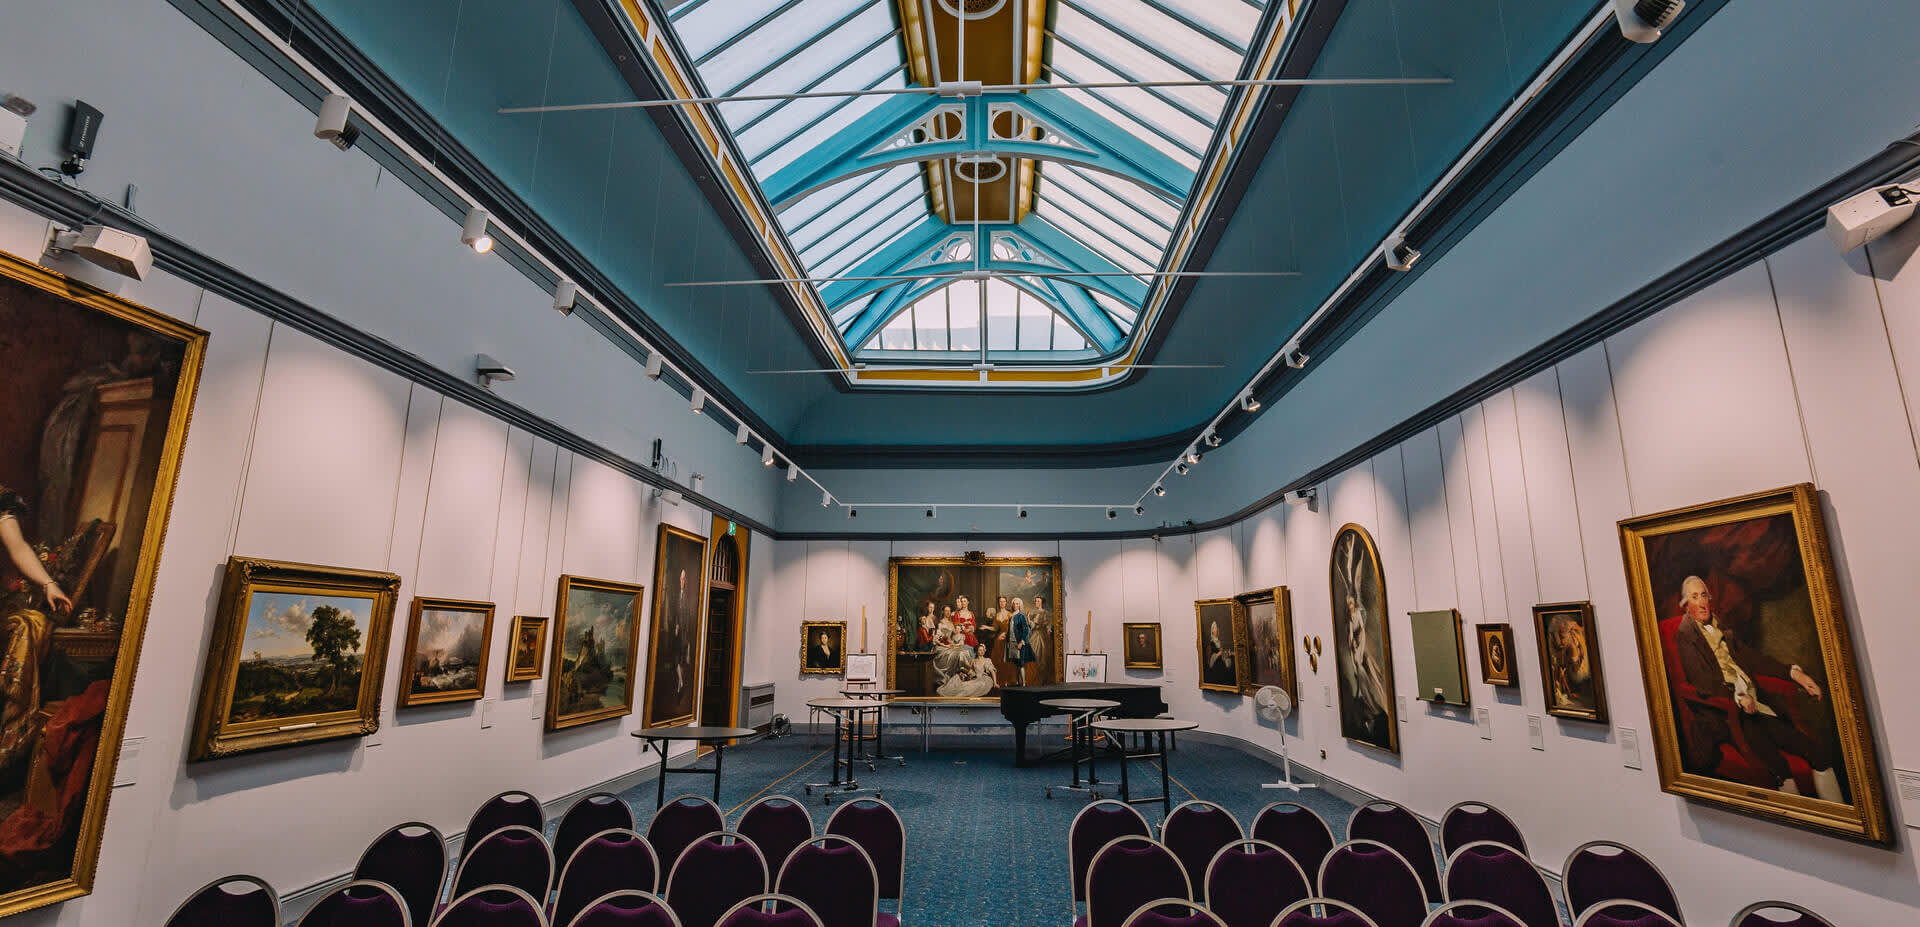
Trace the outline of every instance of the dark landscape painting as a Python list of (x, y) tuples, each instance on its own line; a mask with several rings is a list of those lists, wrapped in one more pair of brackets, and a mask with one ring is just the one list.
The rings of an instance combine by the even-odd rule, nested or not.
[(547, 690), (546, 726), (549, 731), (631, 714), (639, 612), (643, 588), (638, 585), (562, 575), (557, 606), (558, 624), (552, 637), (554, 676)]

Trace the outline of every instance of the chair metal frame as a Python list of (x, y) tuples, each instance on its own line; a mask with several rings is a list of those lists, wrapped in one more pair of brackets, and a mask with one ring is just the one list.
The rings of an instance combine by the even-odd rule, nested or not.
[(806, 913), (813, 921), (815, 927), (824, 927), (823, 923), (816, 912), (799, 899), (777, 893), (763, 893), (742, 900), (722, 913), (716, 923), (724, 924), (727, 919), (742, 909), (754, 905), (763, 905), (770, 902), (790, 905)]
[[(1496, 913), (1509, 919), (1513, 924), (1525, 927), (1525, 922), (1512, 912), (1498, 905), (1486, 902), (1470, 900), (1460, 900), (1446, 903), (1430, 912), (1423, 922), (1422, 927), (1433, 927), (1443, 915), (1447, 914), (1458, 908), (1475, 908)], [(1494, 841), (1474, 841), (1478, 842), (1496, 842)]]
[(246, 882), (256, 885), (265, 892), (272, 907), (274, 925), (279, 925), (283, 920), (278, 894), (268, 882), (260, 877), (249, 874), (232, 874), (215, 879), (202, 885), (187, 896), (175, 907), (164, 924), (170, 925), (188, 905), (209, 890), (219, 886), (235, 882)]
[(541, 825), (534, 829), (544, 833), (546, 821), (545, 808), (535, 796), (528, 792), (516, 789), (509, 789), (498, 793), (483, 801), (468, 818), (466, 828), (461, 833), (461, 848), (458, 857), (463, 862), (468, 850), (487, 835), (473, 835), (472, 830), (473, 822), (483, 810), (495, 802), (511, 796), (524, 796), (539, 816)]
[[(863, 803), (869, 803), (885, 807), (900, 828), (901, 845), (899, 887), (898, 896), (894, 898), (896, 909), (892, 916), (904, 922), (904, 899), (907, 893), (907, 873), (911, 871), (909, 864), (909, 844), (904, 819), (893, 805), (876, 795), (854, 798), (835, 808), (822, 828), (821, 835), (832, 835), (834, 822), (849, 807)], [(886, 897), (882, 891), (880, 897)]]
[(1735, 914), (1729, 923), (1729, 927), (1739, 927), (1745, 919), (1765, 910), (1776, 909), (1789, 911), (1804, 917), (1812, 918), (1821, 924), (1832, 925), (1833, 922), (1823, 916), (1796, 903), (1776, 900), (1755, 902), (1743, 908)]
[[(596, 799), (607, 798), (626, 809), (628, 821), (627, 829), (638, 831), (638, 821), (631, 805), (615, 793), (604, 791), (597, 791), (582, 797), (568, 806), (565, 812), (560, 815), (555, 827), (555, 836), (553, 842), (557, 844), (561, 829), (565, 827), (568, 819), (577, 809), (591, 806)], [(589, 833), (589, 837), (612, 828), (602, 828)], [(556, 858), (560, 857), (556, 846)], [(568, 859), (572, 855), (571, 851), (567, 855)]]
[(623, 890), (604, 894), (592, 900), (565, 925), (552, 925), (552, 927), (576, 927), (597, 905), (610, 899), (634, 896), (642, 897), (656, 906), (666, 914), (674, 927), (680, 927), (680, 922), (677, 915), (661, 896), (655, 893), (632, 890)]
[[(1660, 879), (1669, 896), (1675, 900), (1675, 908), (1679, 908), (1679, 896), (1661, 868), (1648, 856), (1630, 845), (1612, 840), (1600, 839), (1586, 842), (1574, 848), (1567, 856), (1561, 868), (1563, 896), (1567, 895), (1567, 877), (1575, 860), (1584, 853), (1595, 847), (1607, 847), (1633, 854), (1647, 864)], [(1577, 922), (1586, 910), (1575, 911), (1570, 897), (1565, 897), (1569, 913)], [(1679, 923), (1679, 914), (1660, 911), (1671, 919)]]
[[(543, 905), (519, 888), (502, 884), (489, 884), (476, 887), (450, 901), (445, 908), (437, 911), (429, 927), (441, 927), (444, 919), (466, 899), (484, 892), (507, 892), (518, 896), (526, 902), (535, 913), (538, 924), (547, 925), (546, 913)], [(525, 825), (511, 825), (521, 827)]]
[[(1246, 830), (1249, 837), (1254, 836), (1260, 822), (1270, 810), (1280, 807), (1288, 807), (1295, 808), (1309, 816), (1314, 821), (1320, 824), (1327, 837), (1329, 848), (1338, 846), (1341, 841), (1336, 839), (1326, 819), (1309, 806), (1296, 801), (1273, 801), (1262, 807)], [(1304, 873), (1304, 864), (1296, 858), (1296, 864), (1300, 864)], [(1310, 882), (1315, 880), (1310, 878)]]
[(1434, 900), (1426, 895), (1424, 883), (1418, 873), (1399, 851), (1383, 842), (1362, 838), (1349, 840), (1334, 847), (1323, 861), (1314, 881), (1314, 889), (1316, 896), (1325, 898), (1324, 879), (1326, 866), (1341, 849), (1357, 845), (1370, 845), (1387, 851), (1406, 868), (1414, 883), (1420, 889), (1422, 909), (1431, 909)]
[(1531, 859), (1529, 850), (1525, 843), (1524, 835), (1513, 818), (1498, 807), (1484, 801), (1466, 800), (1454, 804), (1442, 815), (1439, 825), (1439, 836), (1442, 850), (1450, 860), (1456, 848), (1448, 848), (1445, 841), (1446, 829), (1446, 822), (1457, 813), (1466, 814), (1475, 813), (1462, 810), (1469, 807), (1479, 807), (1497, 815), (1511, 825), (1520, 836), (1520, 846), (1512, 847), (1524, 857)]
[[(1352, 832), (1355, 821), (1363, 811), (1372, 808), (1388, 808), (1395, 809), (1407, 815), (1426, 833), (1426, 823), (1410, 809), (1400, 803), (1385, 799), (1376, 798), (1357, 806), (1349, 816), (1346, 827), (1349, 844), (1355, 839)], [(1436, 886), (1442, 886), (1439, 862), (1433, 849), (1436, 835), (1428, 834), (1426, 840), (1428, 857), (1434, 866)], [(1421, 882), (1424, 890), (1425, 882), (1420, 870), (1402, 853), (1402, 860), (1407, 862)]]
[[(523, 831), (534, 836), (546, 855), (548, 864), (546, 887), (540, 897), (542, 903), (540, 907), (544, 918), (545, 910), (544, 900), (553, 892), (556, 883), (556, 869), (553, 858), (552, 849), (543, 832), (534, 830), (526, 825), (509, 825), (492, 832), (474, 845), (476, 848), (499, 834), (519, 832)], [(486, 886), (475, 886), (463, 893), (458, 891), (464, 871), (471, 858), (470, 854), (463, 853), (460, 863), (454, 874), (454, 891), (459, 895), (471, 894), (472, 890)], [(502, 883), (486, 883), (490, 885), (502, 885)]]
[(637, 839), (653, 862), (654, 877), (651, 888), (643, 890), (628, 889), (622, 891), (640, 891), (649, 895), (654, 895), (656, 889), (660, 888), (660, 867), (657, 855), (645, 836), (633, 830), (618, 828), (609, 828), (595, 833), (586, 838), (561, 867), (553, 885), (554, 903), (557, 907), (559, 896), (564, 892), (567, 874), (581, 850), (607, 834), (627, 834)]
[(320, 903), (333, 896), (357, 888), (370, 888), (387, 894), (397, 903), (401, 913), (401, 927), (412, 927), (411, 910), (405, 898), (401, 896), (397, 890), (387, 883), (369, 879), (356, 879), (325, 893), (306, 909), (294, 927), (309, 927), (308, 922)]
[[(1155, 831), (1153, 826), (1138, 809), (1132, 805), (1113, 799), (1100, 799), (1088, 803), (1076, 813), (1068, 829), (1067, 866), (1070, 882), (1069, 907), (1069, 923), (1079, 915), (1077, 905), (1085, 900), (1085, 884), (1074, 884), (1073, 845), (1072, 835), (1083, 817), (1095, 809), (1104, 806), (1123, 808), (1132, 813), (1145, 832), (1140, 835), (1152, 840)], [(1107, 844), (1102, 844), (1088, 859), (1087, 872), (1091, 872), (1092, 860)]]
[[(817, 836), (820, 832), (816, 826), (805, 803), (791, 796), (780, 794), (763, 796), (750, 802), (741, 812), (733, 824), (733, 829), (739, 833), (741, 825), (753, 811), (776, 802), (783, 802), (797, 809), (807, 821), (809, 833)], [(784, 866), (784, 859), (778, 864)]]
[(1553, 909), (1554, 927), (1559, 927), (1558, 911), (1551, 887), (1532, 860), (1522, 851), (1496, 840), (1478, 840), (1465, 843), (1448, 856), (1441, 878), (1443, 894), (1441, 901), (1446, 905), (1461, 903), (1472, 903), (1488, 908), (1499, 908), (1523, 927), (1534, 927), (1501, 906), (1489, 902), (1453, 898), (1447, 874), (1452, 871), (1455, 860), (1468, 851), (1481, 846), (1493, 847), (1518, 856), (1533, 873), (1549, 904)]
[[(1162, 842), (1149, 836), (1128, 835), (1109, 840), (1094, 853), (1088, 865), (1087, 876), (1089, 887), (1085, 892), (1088, 908), (1086, 919), (1088, 927), (1093, 926), (1093, 901), (1090, 889), (1092, 878), (1102, 856), (1118, 844), (1130, 841), (1141, 841), (1147, 844), (1158, 847), (1172, 857), (1181, 876), (1187, 886), (1187, 894), (1190, 899), (1193, 894), (1192, 881), (1176, 854)], [(1124, 918), (1121, 923), (1126, 923)]]
[[(837, 841), (855, 849), (868, 866), (873, 877), (872, 882), (874, 889), (868, 922), (870, 925), (879, 923), (879, 874), (871, 857), (864, 848), (850, 838), (835, 834), (822, 834), (811, 838), (794, 849), (793, 853), (797, 854), (802, 848), (830, 841)], [(779, 875), (774, 878), (772, 885), (775, 894), (786, 895), (780, 888), (788, 867), (794, 857), (792, 853), (781, 865)]]
[(672, 891), (673, 877), (679, 874), (680, 864), (688, 853), (696, 847), (714, 838), (720, 838), (723, 846), (727, 846), (725, 840), (731, 839), (751, 848), (762, 869), (763, 885), (771, 885), (771, 879), (764, 855), (753, 841), (735, 831), (727, 830), (719, 830), (704, 834), (690, 842), (683, 848), (670, 869), (667, 883), (663, 887), (661, 895), (670, 900), (673, 895)]
[(1593, 918), (1609, 908), (1626, 907), (1636, 909), (1646, 914), (1650, 914), (1665, 920), (1670, 927), (1685, 927), (1681, 922), (1668, 913), (1645, 903), (1627, 899), (1613, 899), (1597, 902), (1576, 917), (1574, 927), (1589, 927)]
[(1336, 908), (1357, 918), (1366, 927), (1380, 927), (1371, 917), (1349, 904), (1338, 900), (1319, 896), (1313, 896), (1290, 905), (1278, 914), (1270, 927), (1280, 927), (1289, 916), (1301, 908), (1307, 908), (1311, 916), (1313, 907), (1320, 907), (1330, 912)]
[(1145, 903), (1134, 910), (1122, 923), (1121, 927), (1133, 927), (1141, 916), (1163, 906), (1180, 906), (1186, 908), (1190, 914), (1195, 913), (1202, 915), (1218, 927), (1226, 927), (1225, 923), (1204, 904), (1186, 899), (1164, 898)]
[(432, 825), (421, 821), (410, 821), (387, 828), (365, 846), (352, 871), (357, 877), (372, 849), (390, 834), (409, 828), (421, 828), (431, 834), (441, 847), (441, 862), (440, 871), (434, 885), (434, 895), (429, 910), (430, 915), (435, 913), (442, 893), (446, 887), (453, 868), (453, 861), (445, 835)]

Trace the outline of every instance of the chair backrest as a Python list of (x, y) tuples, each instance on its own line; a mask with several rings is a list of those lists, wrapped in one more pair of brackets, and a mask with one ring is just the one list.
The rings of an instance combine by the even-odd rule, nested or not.
[(1123, 923), (1123, 927), (1227, 927), (1223, 920), (1204, 905), (1185, 899), (1164, 898), (1146, 902), (1129, 915)]
[(868, 855), (860, 845), (840, 835), (824, 835), (810, 840), (795, 848), (782, 865), (774, 887), (775, 891), (805, 902), (826, 927), (874, 927), (878, 917), (878, 875)]
[(491, 833), (509, 826), (523, 826), (544, 834), (545, 828), (545, 817), (539, 801), (529, 793), (517, 790), (507, 790), (489, 798), (478, 807), (470, 819), (463, 837), (461, 856), (463, 860), (470, 850)]
[(1365, 913), (1381, 927), (1418, 927), (1428, 912), (1428, 899), (1413, 868), (1395, 849), (1380, 842), (1362, 839), (1349, 841), (1335, 848), (1326, 858), (1318, 875), (1317, 894), (1343, 902)]
[(312, 905), (297, 923), (297, 927), (412, 927), (413, 923), (407, 903), (396, 890), (380, 881), (355, 880), (327, 893)]
[(421, 822), (408, 822), (389, 829), (377, 837), (366, 847), (353, 872), (353, 879), (377, 881), (392, 887), (406, 901), (413, 924), (422, 927), (430, 921), (447, 878), (449, 862), (445, 841), (438, 829)]
[(1204, 884), (1208, 864), (1221, 849), (1245, 837), (1245, 833), (1230, 811), (1220, 805), (1202, 800), (1189, 800), (1173, 808), (1167, 815), (1162, 825), (1160, 838), (1184, 865), (1191, 885), (1199, 886)]
[(753, 896), (741, 901), (722, 914), (718, 927), (823, 927), (819, 916), (804, 903), (790, 896), (770, 893)]
[(620, 891), (656, 892), (658, 885), (660, 867), (651, 847), (638, 833), (627, 829), (607, 829), (588, 837), (566, 861), (559, 878), (557, 899), (551, 913), (555, 924), (566, 925), (575, 916), (603, 896)]
[(511, 886), (544, 903), (553, 885), (554, 865), (550, 848), (543, 834), (522, 825), (511, 825), (495, 831), (480, 841), (463, 858), (455, 877), (453, 894), (457, 897), (483, 886), (496, 885)]
[(770, 795), (755, 801), (739, 817), (735, 829), (744, 836), (754, 841), (768, 861), (769, 867), (777, 872), (792, 850), (814, 837), (814, 827), (810, 814), (802, 803), (785, 795)]
[(1411, 811), (1396, 803), (1377, 800), (1356, 808), (1348, 821), (1347, 840), (1365, 839), (1382, 843), (1396, 850), (1413, 869), (1430, 900), (1442, 896), (1434, 845), (1423, 823)]
[(1246, 839), (1223, 847), (1210, 862), (1204, 874), (1202, 899), (1227, 927), (1267, 927), (1280, 912), (1295, 902), (1316, 894), (1312, 884), (1296, 861), (1277, 845), (1255, 839)]
[(670, 869), (665, 897), (684, 927), (714, 927), (722, 915), (741, 900), (767, 892), (769, 879), (766, 863), (758, 848), (749, 840), (731, 831), (715, 831), (695, 839), (682, 852)]
[(1503, 843), (1489, 840), (1469, 843), (1455, 851), (1449, 858), (1445, 879), (1445, 899), (1450, 902), (1475, 901), (1499, 907), (1518, 918), (1525, 927), (1560, 927), (1558, 911), (1550, 890), (1537, 868), (1523, 854)]
[(670, 869), (681, 853), (691, 842), (704, 834), (725, 830), (724, 819), (719, 807), (711, 800), (701, 796), (683, 795), (673, 799), (658, 809), (650, 820), (645, 835), (663, 869), (663, 874)]
[(1084, 806), (1075, 816), (1069, 830), (1069, 846), (1072, 902), (1086, 901), (1086, 876), (1094, 855), (1111, 841), (1124, 836), (1152, 837), (1151, 826), (1134, 806), (1106, 798)]
[(486, 885), (461, 894), (435, 917), (430, 927), (549, 927), (542, 906), (528, 893), (508, 885)]
[(1624, 844), (1602, 840), (1587, 843), (1575, 848), (1569, 855), (1563, 868), (1563, 885), (1570, 915), (1577, 919), (1596, 903), (1621, 899), (1639, 902), (1667, 914), (1677, 922), (1682, 918), (1677, 898), (1664, 874), (1646, 857)]
[(1087, 927), (1119, 927), (1143, 903), (1164, 898), (1193, 898), (1191, 885), (1178, 859), (1164, 844), (1146, 837), (1127, 836), (1113, 839), (1095, 854), (1087, 876)]
[(1730, 927), (1834, 927), (1828, 920), (1797, 904), (1783, 901), (1762, 901), (1750, 905), (1738, 912), (1730, 922)]
[(859, 798), (838, 806), (828, 820), (823, 833), (847, 837), (864, 849), (875, 866), (879, 880), (879, 897), (885, 899), (899, 899), (903, 897), (906, 834), (903, 821), (891, 805), (879, 799)]
[(1525, 927), (1520, 918), (1500, 906), (1477, 901), (1456, 901), (1442, 906), (1430, 913), (1422, 927)]
[(1380, 927), (1365, 913), (1351, 906), (1333, 899), (1318, 897), (1313, 897), (1295, 903), (1283, 911), (1275, 919), (1269, 927)]
[(276, 927), (281, 923), (278, 896), (269, 884), (256, 876), (237, 874), (216, 879), (196, 890), (166, 920), (166, 927)]
[(1440, 831), (1442, 853), (1449, 858), (1462, 846), (1476, 841), (1493, 841), (1506, 845), (1526, 857), (1528, 850), (1525, 841), (1516, 824), (1506, 815), (1494, 806), (1481, 802), (1468, 801), (1453, 805), (1442, 817)]
[(1252, 838), (1269, 842), (1286, 851), (1299, 865), (1310, 881), (1315, 878), (1324, 859), (1337, 842), (1325, 820), (1310, 808), (1294, 802), (1274, 802), (1264, 807), (1255, 818), (1251, 831)]
[(592, 900), (568, 921), (552, 919), (552, 927), (681, 927), (679, 920), (663, 899), (653, 893), (629, 890), (608, 893)]
[(564, 864), (589, 837), (609, 829), (634, 830), (635, 822), (631, 807), (614, 793), (596, 792), (576, 801), (563, 815), (557, 827), (552, 844), (555, 859)]
[(1638, 901), (1626, 900), (1600, 901), (1575, 918), (1575, 927), (1683, 927), (1679, 919), (1653, 906)]

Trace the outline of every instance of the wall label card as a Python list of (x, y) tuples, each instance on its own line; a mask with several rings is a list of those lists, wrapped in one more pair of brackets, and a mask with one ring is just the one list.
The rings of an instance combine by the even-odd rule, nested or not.
[(1895, 777), (1896, 789), (1904, 811), (1903, 817), (1909, 828), (1920, 828), (1920, 772), (1895, 768)]
[(1544, 751), (1544, 733), (1542, 715), (1528, 715), (1527, 720), (1529, 741), (1532, 749)]
[(1481, 739), (1491, 741), (1493, 737), (1490, 710), (1486, 708), (1476, 708), (1475, 713), (1475, 722)]
[(1638, 770), (1642, 768), (1641, 752), (1636, 729), (1623, 727), (1618, 729), (1618, 737), (1623, 756), (1623, 764), (1626, 768)]
[(138, 775), (140, 759), (147, 739), (145, 736), (128, 736), (123, 739), (113, 786), (118, 787), (135, 784)]

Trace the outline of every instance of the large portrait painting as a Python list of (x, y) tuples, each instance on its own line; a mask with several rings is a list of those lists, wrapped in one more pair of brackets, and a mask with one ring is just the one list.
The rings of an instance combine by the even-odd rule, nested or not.
[(705, 601), (706, 540), (698, 535), (666, 524), (659, 525), (656, 555), (655, 586), (643, 726), (650, 728), (683, 724), (694, 719), (700, 687), (700, 653), (702, 606)]
[(153, 582), (206, 343), (205, 333), (0, 252), (0, 377), (8, 398), (0, 407), (0, 639), (5, 667), (0, 678), (0, 855), (0, 917), (90, 892)]
[(996, 699), (1002, 687), (1059, 683), (1065, 679), (1064, 627), (1058, 616), (1063, 613), (1060, 558), (994, 558), (971, 556), (959, 558), (892, 558), (889, 562), (889, 681), (908, 698)]
[(1289, 590), (1284, 586), (1244, 594), (1237, 597), (1245, 617), (1248, 652), (1243, 692), (1249, 695), (1265, 686), (1275, 686), (1284, 690), (1297, 701), (1298, 695), (1295, 655), (1291, 648), (1292, 626)]
[(376, 731), (390, 629), (400, 578), (392, 573), (293, 563), (236, 556), (228, 560), (199, 702), (190, 759), (200, 760), (371, 733)]
[(494, 608), (493, 603), (416, 597), (412, 605), (399, 694), (399, 707), (480, 699), (483, 693)]
[(1369, 533), (1357, 524), (1346, 524), (1334, 538), (1331, 561), (1331, 603), (1339, 709), (1342, 737), (1397, 753), (1397, 711), (1395, 705), (1391, 650), (1387, 624), (1387, 598), (1380, 558)]
[(1561, 717), (1605, 723), (1608, 719), (1605, 690), (1592, 605), (1586, 601), (1534, 606), (1533, 610), (1539, 647), (1543, 689), (1547, 713)]
[(1876, 755), (1846, 619), (1829, 553), (1818, 494), (1811, 484), (1799, 485), (1621, 521), (1620, 530), (1662, 787), (1670, 792), (1731, 809), (1858, 839), (1891, 841)]
[(1239, 695), (1244, 677), (1245, 655), (1245, 624), (1235, 599), (1203, 599), (1195, 602), (1199, 664), (1199, 689)]
[(552, 731), (630, 714), (632, 709), (642, 586), (563, 574), (560, 579), (550, 662), (553, 674), (547, 689), (545, 730)]

